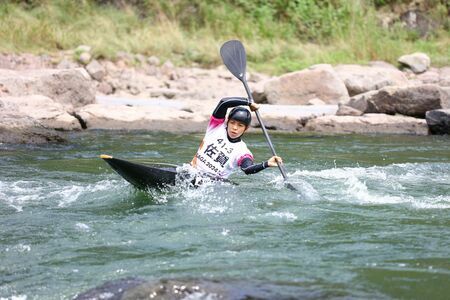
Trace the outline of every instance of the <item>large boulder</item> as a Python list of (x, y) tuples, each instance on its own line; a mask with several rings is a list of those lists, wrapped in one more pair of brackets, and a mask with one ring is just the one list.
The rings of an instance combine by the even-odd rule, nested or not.
[(440, 79), (439, 84), (439, 85), (443, 87), (450, 87), (450, 67), (444, 67), (439, 70)]
[(368, 100), (373, 96), (379, 92), (377, 91), (371, 91), (351, 97), (348, 102), (340, 103), (342, 104), (353, 108), (362, 112), (366, 112), (368, 108)]
[(331, 65), (315, 65), (305, 70), (289, 73), (267, 81), (264, 86), (264, 91), (268, 103), (273, 104), (291, 104), (298, 105), (307, 104), (310, 99), (318, 98), (328, 104), (336, 104), (341, 101), (345, 101), (349, 99), (349, 95), (344, 83), (338, 76)]
[(398, 70), (397, 67), (391, 64), (384, 61), (371, 61), (367, 64), (372, 67), (382, 68), (386, 68), (396, 70)]
[(15, 144), (19, 143), (26, 144), (37, 144), (53, 142), (66, 142), (65, 138), (58, 132), (56, 130), (47, 128), (33, 118), (25, 116), (12, 116), (0, 113), (0, 143), (10, 143)]
[(77, 115), (86, 125), (87, 129), (115, 129), (138, 130), (146, 130), (170, 132), (200, 132), (205, 130), (209, 116), (208, 114), (194, 113), (188, 111), (189, 109), (182, 109), (175, 107), (164, 107), (158, 104), (141, 106), (131, 106), (124, 104), (102, 104), (91, 104), (84, 107), (77, 111)]
[(391, 86), (396, 85), (400, 86), (408, 84), (408, 80), (404, 74), (400, 70), (383, 67), (376, 67), (356, 65), (339, 65), (334, 68), (339, 77), (345, 84), (350, 96), (352, 96), (374, 90), (378, 90), (386, 86)]
[(27, 69), (35, 69), (50, 68), (52, 65), (52, 58), (48, 55), (42, 55), (38, 56), (30, 53), (12, 54), (0, 53), (0, 69), (24, 70)]
[(106, 74), (105, 68), (96, 60), (92, 60), (89, 64), (87, 64), (85, 68), (92, 78), (98, 81), (101, 81), (104, 77)]
[[(127, 129), (132, 130), (136, 129), (175, 132), (204, 132), (212, 111), (218, 100), (185, 101), (158, 99), (132, 99), (107, 96), (98, 96), (98, 103), (86, 106), (77, 111), (77, 115), (84, 121), (88, 129)], [(264, 122), (265, 126), (269, 129), (287, 131), (297, 131), (299, 119), (331, 114), (335, 114), (337, 110), (337, 105), (305, 106), (283, 105), (261, 105), (259, 112)], [(253, 116), (250, 130), (260, 132), (258, 119)]]
[(197, 279), (193, 278), (189, 279), (154, 279), (150, 281), (138, 278), (129, 277), (110, 281), (84, 292), (82, 292), (73, 297), (74, 300), (92, 300), (96, 299), (123, 300), (154, 299), (154, 300), (209, 299), (237, 300), (240, 299), (279, 299), (283, 300), (292, 299), (297, 299), (325, 298), (330, 295), (325, 291), (322, 292), (318, 291), (311, 292), (310, 287), (294, 286), (281, 283), (241, 280), (217, 280)]
[(450, 135), (450, 109), (438, 109), (440, 110), (436, 110), (428, 111), (426, 113), (426, 121), (432, 134), (445, 134)]
[(0, 97), (1, 111), (0, 116), (7, 116), (16, 118), (18, 120), (22, 119), (26, 117), (34, 120), (42, 126), (46, 128), (69, 131), (70, 130), (80, 130), (81, 128), (80, 122), (72, 115), (67, 112), (62, 104), (58, 103), (47, 97), (39, 95), (29, 95), (31, 96), (15, 97)]
[(336, 113), (337, 116), (359, 116), (363, 114), (363, 112), (359, 110), (352, 107), (346, 105), (340, 104)]
[(444, 91), (437, 85), (422, 85), (418, 86), (398, 87), (387, 87), (382, 89), (370, 97), (367, 101), (367, 109), (363, 112), (370, 113), (379, 113), (394, 114), (398, 113), (404, 115), (415, 117), (424, 118), (426, 111), (450, 107), (448, 97)]
[(355, 133), (362, 134), (403, 134), (424, 135), (428, 135), (428, 127), (425, 120), (416, 118), (398, 115), (393, 116), (384, 114), (367, 114), (360, 116), (324, 116), (309, 120), (304, 128), (305, 131), (309, 131), (316, 132), (334, 134), (351, 134)]
[(81, 69), (52, 69), (30, 70), (17, 71), (0, 69), (0, 96), (11, 96), (42, 95), (46, 96), (64, 105), (78, 107), (93, 103), (95, 102), (95, 91), (93, 87), (91, 79), (85, 70)]
[[(266, 129), (293, 132), (298, 131), (299, 124), (303, 120), (325, 115), (334, 115), (338, 109), (337, 105), (313, 105), (315, 106), (307, 105), (303, 106), (299, 105), (261, 105), (259, 111)], [(253, 116), (252, 121), (252, 126), (257, 128), (251, 130), (260, 132), (260, 127), (261, 127), (257, 118)]]
[(422, 73), (426, 71), (430, 66), (431, 61), (428, 55), (424, 53), (419, 52), (415, 53), (401, 56), (398, 60), (398, 62), (410, 69), (415, 73)]
[(439, 70), (434, 68), (422, 73), (417, 75), (415, 79), (412, 80), (415, 81), (420, 82), (420, 84), (435, 84), (439, 85), (440, 81), (440, 77)]

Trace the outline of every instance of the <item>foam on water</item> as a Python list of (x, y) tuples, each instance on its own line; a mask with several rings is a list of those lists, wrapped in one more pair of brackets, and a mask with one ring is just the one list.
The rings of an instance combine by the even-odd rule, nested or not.
[(76, 201), (86, 195), (93, 194), (104, 191), (108, 191), (119, 190), (127, 184), (121, 180), (109, 180), (109, 179), (90, 184), (75, 183), (70, 181), (59, 181), (61, 182), (49, 181), (23, 180), (12, 182), (4, 181), (0, 181), (0, 201), (15, 209), (17, 212), (21, 212), (25, 206), (45, 204), (54, 207), (65, 207)]
[(30, 252), (31, 250), (31, 246), (26, 244), (25, 244), (20, 243), (10, 248), (9, 247), (5, 248), (5, 250), (6, 252), (13, 251), (20, 253)]
[[(335, 168), (316, 171), (309, 171), (307, 170), (297, 171), (290, 176), (295, 180), (301, 179), (310, 181), (314, 185), (320, 186), (322, 197), (330, 201), (346, 201), (361, 204), (402, 204), (407, 203), (415, 208), (422, 209), (450, 208), (450, 170), (439, 164), (430, 163), (416, 164), (408, 163), (406, 164), (394, 164), (386, 166), (377, 166), (365, 168), (361, 167), (353, 167)], [(439, 186), (443, 188), (438, 194), (430, 195), (430, 191), (426, 188), (432, 185)], [(423, 187), (425, 195), (421, 195), (416, 192), (411, 194), (410, 190), (419, 187)], [(442, 168), (441, 173), (436, 170)], [(441, 175), (436, 176), (437, 173)]]
[(0, 300), (27, 300), (27, 296), (25, 295), (13, 295), (13, 296), (6, 298), (0, 297)]
[(290, 212), (274, 212), (266, 214), (268, 215), (279, 218), (285, 220), (289, 221), (293, 221), (297, 220), (297, 216), (294, 214)]
[[(184, 174), (176, 179), (176, 185), (165, 190), (164, 194), (160, 196), (158, 202), (167, 201), (175, 198), (177, 205), (182, 205), (187, 206), (191, 209), (201, 214), (221, 214), (232, 210), (234, 202), (239, 200), (239, 194), (235, 191), (236, 186), (226, 182), (219, 182), (206, 177), (199, 177), (198, 172), (189, 165), (183, 165), (177, 169), (178, 172)], [(192, 183), (200, 181), (202, 182), (197, 185)]]
[(40, 185), (39, 181), (22, 181), (10, 182), (0, 181), (0, 199), (5, 202), (5, 203), (19, 212), (23, 210), (23, 206), (27, 203), (33, 203), (38, 201), (41, 199), (41, 195), (45, 193), (47, 187)]
[(280, 190), (285, 190), (287, 183), (292, 185), (296, 189), (295, 193), (297, 194), (297, 199), (304, 201), (316, 201), (320, 199), (320, 195), (318, 191), (308, 182), (302, 178), (293, 176), (293, 175), (289, 173), (287, 182), (282, 176), (277, 176), (272, 179), (269, 183), (273, 184), (275, 189)]
[(179, 186), (175, 187), (175, 197), (179, 199), (183, 199), (180, 204), (188, 206), (201, 214), (222, 214), (233, 210), (234, 202), (239, 201), (239, 197), (235, 194), (234, 189), (235, 187), (228, 183), (212, 182), (210, 181), (203, 184), (196, 188), (191, 187), (187, 188), (183, 188)]
[(90, 228), (87, 224), (81, 223), (76, 223), (75, 226), (77, 230), (87, 232), (91, 229)]

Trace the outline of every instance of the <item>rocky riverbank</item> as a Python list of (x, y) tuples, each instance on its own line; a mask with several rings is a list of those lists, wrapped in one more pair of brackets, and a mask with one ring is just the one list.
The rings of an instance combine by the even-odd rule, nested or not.
[[(177, 68), (169, 61), (161, 63), (158, 58), (120, 53), (116, 62), (92, 60), (89, 47), (83, 46), (74, 51), (62, 52), (55, 56), (11, 55), (0, 55), (0, 143), (31, 143), (63, 141), (65, 131), (99, 129), (146, 130), (176, 132), (203, 132), (211, 112), (220, 98), (232, 96), (245, 96), (245, 91), (240, 83), (223, 66), (212, 69), (188, 68)], [(261, 113), (268, 128), (272, 130), (294, 132), (394, 134), (450, 134), (450, 67), (430, 68), (430, 61), (426, 54), (418, 53), (398, 58), (401, 68), (382, 62), (373, 62), (368, 65), (342, 65), (334, 66), (323, 64), (276, 77), (250, 72), (248, 77), (255, 101), (261, 103)], [(254, 120), (251, 130), (257, 130), (258, 122)]]

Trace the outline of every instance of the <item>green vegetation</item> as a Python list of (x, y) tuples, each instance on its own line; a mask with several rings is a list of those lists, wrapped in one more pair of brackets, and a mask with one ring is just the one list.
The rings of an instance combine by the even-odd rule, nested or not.
[(372, 60), (382, 60), (395, 63), (398, 57), (404, 54), (418, 51), (427, 52), (435, 66), (450, 65), (450, 38), (449, 5), (446, 0), (425, 0), (436, 28), (425, 39), (415, 32), (403, 28), (400, 23), (394, 24), (387, 29), (380, 26), (379, 10), (406, 1), (384, 0), (234, 0), (230, 1), (208, 0), (180, 0), (176, 1), (152, 0), (84, 0), (76, 1), (54, 0), (31, 0), (25, 1), (11, 0), (0, 3), (0, 52), (18, 52), (47, 53), (76, 48), (80, 43), (92, 46), (96, 57), (114, 59), (118, 51), (155, 55), (163, 59), (171, 59), (176, 65), (189, 65), (194, 62), (206, 67), (219, 64), (218, 49), (224, 41), (233, 38), (241, 39), (246, 46), (251, 67), (258, 70), (273, 73), (279, 73), (294, 70), (319, 63), (362, 63)]

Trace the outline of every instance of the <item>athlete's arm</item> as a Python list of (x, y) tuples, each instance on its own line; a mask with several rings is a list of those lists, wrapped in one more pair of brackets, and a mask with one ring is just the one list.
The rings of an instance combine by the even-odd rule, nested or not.
[(241, 105), (249, 105), (247, 98), (239, 97), (228, 97), (220, 100), (220, 101), (212, 114), (214, 118), (219, 119), (225, 119), (227, 111), (227, 109), (233, 107)]
[(278, 163), (282, 163), (282, 161), (281, 157), (277, 156), (273, 156), (267, 161), (257, 164), (253, 164), (253, 160), (251, 158), (247, 157), (243, 159), (240, 166), (242, 171), (244, 171), (246, 175), (257, 173), (263, 170), (268, 167), (274, 167), (278, 166)]
[(245, 174), (249, 175), (250, 174), (254, 174), (259, 172), (263, 170), (268, 167), (269, 167), (268, 162), (268, 161), (263, 162), (258, 164), (254, 164), (253, 160), (250, 158), (244, 158), (240, 166), (241, 170), (245, 172)]

